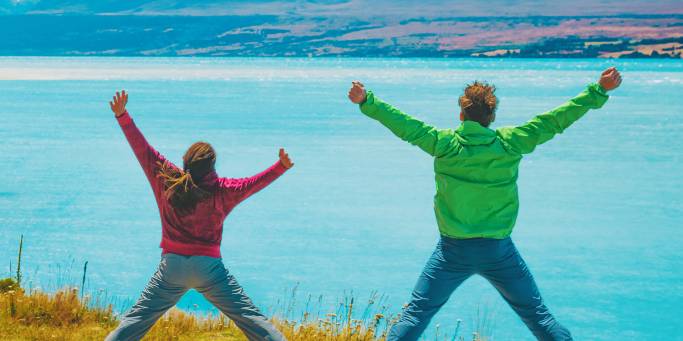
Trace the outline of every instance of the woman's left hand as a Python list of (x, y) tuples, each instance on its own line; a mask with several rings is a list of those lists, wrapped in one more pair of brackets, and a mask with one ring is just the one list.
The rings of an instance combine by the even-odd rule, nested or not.
[(292, 168), (294, 164), (293, 164), (288, 155), (283, 148), (280, 148), (279, 153), (279, 157), (280, 161), (285, 168), (288, 169)]

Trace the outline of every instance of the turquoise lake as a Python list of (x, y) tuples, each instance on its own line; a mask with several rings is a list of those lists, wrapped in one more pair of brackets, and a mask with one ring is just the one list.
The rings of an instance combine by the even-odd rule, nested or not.
[[(601, 110), (592, 111), (563, 134), (539, 148), (522, 162), (519, 179), (521, 210), (512, 237), (530, 267), (550, 309), (578, 340), (683, 340), (683, 61), (673, 60), (354, 59), (49, 58), (0, 57), (0, 153), (3, 162), (0, 183), (0, 277), (8, 276), (15, 265), (20, 234), (24, 236), (24, 286), (52, 291), (67, 285), (80, 286), (83, 264), (88, 261), (86, 293), (106, 296), (120, 310), (129, 308), (151, 276), (159, 260), (160, 222), (151, 190), (107, 104), (115, 90), (124, 88), (130, 92), (129, 111), (149, 141), (166, 157), (178, 163), (188, 145), (200, 139), (212, 143), (218, 152), (217, 170), (221, 176), (242, 177), (256, 174), (277, 160), (278, 147), (286, 147), (296, 166), (276, 182), (236, 208), (226, 221), (222, 249), (224, 261), (258, 306), (271, 313), (295, 301), (294, 317), (312, 296), (321, 315), (336, 312), (337, 303), (352, 295), (361, 308), (376, 291), (391, 314), (399, 312), (439, 237), (431, 201), (435, 190), (431, 159), (427, 154), (393, 136), (386, 128), (366, 117), (345, 97), (352, 80), (359, 79), (382, 99), (440, 128), (457, 126), (457, 99), (465, 84), (477, 79), (495, 82), (500, 103), (495, 127), (520, 123), (575, 96), (605, 68), (614, 64), (622, 70), (624, 82)], [(481, 329), (493, 340), (533, 340), (523, 324), (486, 280), (474, 276), (458, 289), (430, 326), (426, 340), (454, 331), (458, 319), (463, 320), (459, 333), (469, 339), (473, 330)], [(180, 308), (204, 313), (212, 308), (194, 291), (178, 303)]]

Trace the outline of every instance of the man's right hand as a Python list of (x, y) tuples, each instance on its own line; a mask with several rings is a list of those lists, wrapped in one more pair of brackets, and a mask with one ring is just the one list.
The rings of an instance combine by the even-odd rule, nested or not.
[(361, 104), (365, 102), (367, 94), (363, 84), (358, 81), (354, 81), (353, 80), (351, 89), (349, 91), (348, 96), (351, 101), (356, 104)]
[(618, 70), (614, 67), (610, 67), (603, 72), (599, 80), (599, 84), (607, 91), (613, 90), (620, 86), (622, 79), (620, 74)]

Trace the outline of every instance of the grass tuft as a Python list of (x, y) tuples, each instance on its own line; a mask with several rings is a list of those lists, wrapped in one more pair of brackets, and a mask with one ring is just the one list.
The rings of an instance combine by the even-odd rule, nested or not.
[[(23, 235), (20, 240), (15, 278), (0, 279), (0, 333), (3, 341), (26, 340), (101, 340), (119, 324), (110, 301), (100, 289), (95, 296), (79, 294), (78, 288), (68, 287), (51, 294), (36, 290), (25, 291), (21, 286), (21, 264)], [(360, 319), (355, 319), (354, 309), (358, 309), (358, 301), (352, 294), (346, 295), (331, 313), (321, 315), (322, 295), (315, 299), (309, 294), (303, 314), (294, 318), (298, 285), (295, 286), (285, 300), (278, 305), (271, 321), (285, 336), (290, 341), (383, 341), (392, 325), (396, 323), (401, 315), (387, 314), (386, 296), (373, 292), (361, 312)], [(248, 340), (233, 322), (223, 315), (201, 315), (186, 313), (174, 307), (160, 319), (145, 337), (145, 341), (162, 341)], [(441, 335), (437, 324), (437, 336), (439, 340), (465, 341), (465, 337), (459, 335), (461, 321), (457, 320), (454, 336)], [(80, 288), (85, 289), (87, 265), (85, 261)], [(479, 333), (474, 333), (472, 341), (486, 341)], [(318, 302), (317, 312), (313, 314), (313, 300)], [(477, 327), (487, 327), (489, 321), (485, 320)]]
[[(40, 291), (26, 292), (19, 287), (14, 279), (0, 280), (2, 287), (0, 294), (0, 334), (7, 340), (101, 340), (118, 324), (111, 305), (103, 307), (91, 304), (88, 294), (81, 299), (77, 288), (65, 288), (51, 295)], [(211, 315), (201, 316), (184, 312), (174, 308), (160, 319), (145, 338), (147, 340), (247, 340), (235, 324), (223, 315), (215, 316)], [(274, 318), (271, 322), (291, 341), (327, 340), (332, 341), (375, 341), (384, 339), (384, 333), (377, 334), (375, 328), (382, 316), (375, 316), (370, 322), (369, 327), (364, 321), (350, 319), (351, 309), (348, 309), (349, 313), (345, 318), (347, 323), (338, 322), (336, 314), (329, 314), (324, 320), (295, 322)]]

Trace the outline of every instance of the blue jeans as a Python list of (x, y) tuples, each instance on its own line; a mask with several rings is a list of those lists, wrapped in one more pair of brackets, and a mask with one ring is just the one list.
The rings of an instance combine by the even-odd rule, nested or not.
[(411, 301), (404, 310), (398, 322), (392, 328), (386, 341), (404, 341), (417, 340), (429, 324), (431, 319), (446, 302), (455, 289), (473, 274), (479, 274), (489, 281), (498, 291), (503, 298), (518, 315), (538, 340), (572, 340), (569, 331), (557, 322), (544, 303), (531, 273), (510, 238), (500, 240), (479, 238), (462, 240), (442, 237), (419, 278), (413, 292)]
[(254, 305), (233, 276), (228, 273), (220, 258), (201, 256), (185, 256), (169, 253), (162, 256), (158, 269), (146, 287), (137, 303), (121, 318), (121, 322), (117, 328), (109, 334), (105, 341), (119, 341), (140, 340), (166, 311), (175, 305), (178, 301), (189, 289), (194, 288), (226, 315), (241, 329), (250, 341), (277, 341), (286, 340), (283, 336)]

